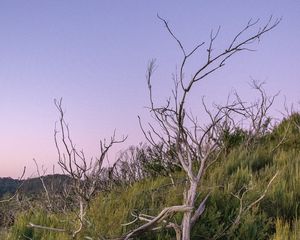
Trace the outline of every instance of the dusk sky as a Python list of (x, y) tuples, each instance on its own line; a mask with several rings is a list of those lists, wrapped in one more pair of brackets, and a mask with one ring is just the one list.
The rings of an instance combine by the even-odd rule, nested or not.
[[(51, 173), (53, 165), (58, 161), (53, 138), (54, 123), (58, 120), (58, 113), (52, 100), (63, 97), (63, 106), (66, 111), (66, 120), (70, 125), (72, 137), (79, 149), (83, 149), (88, 157), (97, 156), (100, 139), (109, 138), (116, 128), (117, 136), (128, 135), (128, 140), (113, 149), (109, 156), (110, 161), (114, 161), (119, 150), (145, 141), (138, 124), (138, 114), (146, 122), (150, 120), (148, 110), (148, 95), (145, 74), (148, 61), (156, 57), (158, 66), (153, 83), (154, 93), (158, 101), (166, 99), (172, 86), (171, 77), (180, 61), (181, 57), (178, 47), (156, 16), (158, 14), (168, 20), (170, 26), (188, 49), (200, 42), (209, 40), (210, 31), (221, 26), (221, 31), (216, 43), (216, 51), (223, 49), (238, 31), (242, 29), (250, 18), (255, 19), (260, 18), (260, 25), (266, 23), (271, 15), (283, 19), (278, 27), (264, 36), (259, 44), (254, 45), (256, 52), (247, 52), (234, 56), (222, 70), (199, 84), (191, 106), (197, 106), (196, 101), (205, 95), (211, 101), (221, 102), (225, 100), (229, 92), (235, 89), (248, 100), (254, 96), (248, 85), (251, 77), (266, 82), (266, 88), (271, 95), (280, 90), (280, 94), (274, 106), (274, 113), (281, 111), (285, 96), (289, 104), (294, 103), (296, 107), (300, 99), (300, 0), (253, 0), (249, 1), (227, 0), (184, 1), (174, 0), (137, 0), (119, 1), (35, 0), (18, 1), (12, 0), (1, 0), (0, 5), (0, 126), (0, 177), (18, 177), (22, 171), (23, 165), (27, 167), (26, 177), (36, 173), (33, 157)], [(191, 69), (197, 66), (197, 57), (191, 64)]]

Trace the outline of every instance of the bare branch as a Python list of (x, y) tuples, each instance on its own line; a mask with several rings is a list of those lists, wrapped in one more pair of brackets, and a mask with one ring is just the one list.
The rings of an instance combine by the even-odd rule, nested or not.
[(179, 212), (183, 212), (192, 211), (193, 208), (188, 206), (182, 205), (180, 206), (174, 206), (163, 209), (159, 214), (150, 221), (136, 229), (131, 232), (124, 237), (124, 240), (127, 240), (137, 235), (150, 229), (156, 224), (160, 222), (161, 222), (172, 214), (175, 213)]
[(66, 232), (66, 230), (64, 229), (58, 228), (48, 227), (40, 225), (37, 225), (30, 222), (28, 225), (28, 227), (34, 228), (47, 230), (51, 231), (60, 232)]

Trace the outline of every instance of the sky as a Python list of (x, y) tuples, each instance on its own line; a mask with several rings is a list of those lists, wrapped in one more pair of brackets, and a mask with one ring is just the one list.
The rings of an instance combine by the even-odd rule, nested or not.
[[(176, 35), (189, 50), (199, 42), (209, 40), (210, 31), (221, 26), (221, 31), (216, 42), (216, 51), (221, 49), (251, 19), (260, 19), (262, 26), (272, 14), (276, 19), (282, 17), (282, 21), (278, 27), (264, 36), (260, 43), (255, 46), (256, 52), (243, 53), (232, 58), (222, 70), (200, 83), (196, 93), (190, 100), (191, 106), (197, 107), (200, 97), (205, 96), (212, 101), (221, 102), (225, 100), (229, 92), (235, 89), (247, 99), (253, 99), (253, 92), (249, 88), (249, 82), (251, 78), (266, 82), (266, 88), (271, 95), (280, 90), (280, 95), (274, 105), (277, 114), (282, 109), (284, 97), (290, 105), (299, 103), (300, 71), (300, 0), (253, 0), (249, 1), (227, 0), (199, 0), (190, 1), (168, 0), (129, 0), (125, 1), (103, 0), (50, 0), (29, 0), (25, 1), (1, 0), (0, 6), (0, 177), (18, 177), (26, 165), (26, 177), (36, 175), (33, 158), (50, 173), (58, 159), (53, 139), (54, 126), (59, 116), (52, 100), (62, 98), (66, 121), (69, 123), (73, 140), (79, 149), (83, 149), (88, 157), (96, 157), (99, 152), (99, 139), (110, 138), (115, 129), (117, 136), (128, 136), (126, 142), (115, 147), (109, 155), (109, 161), (113, 162), (120, 151), (144, 141), (138, 122), (138, 114), (146, 122), (151, 120), (146, 106), (149, 106), (147, 87), (145, 77), (147, 63), (152, 59), (157, 59), (157, 70), (154, 77), (153, 89), (157, 102), (163, 101), (168, 97), (172, 86), (171, 77), (182, 57), (177, 45), (167, 32), (161, 21), (157, 19), (157, 14), (167, 19)], [(198, 66), (196, 57), (189, 66), (191, 70)]]

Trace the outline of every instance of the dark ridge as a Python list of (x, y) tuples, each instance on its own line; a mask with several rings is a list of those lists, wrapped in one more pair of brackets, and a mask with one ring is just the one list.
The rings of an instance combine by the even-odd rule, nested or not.
[[(43, 189), (42, 183), (40, 178), (39, 177), (31, 178), (23, 180), (14, 179), (9, 177), (3, 177), (5, 178), (0, 178), (0, 198), (1, 198), (6, 195), (8, 196), (14, 194), (20, 186), (21, 185), (23, 186), (18, 190), (24, 194), (28, 195), (32, 195), (39, 194)], [(68, 184), (70, 181), (70, 177), (66, 175), (60, 174), (54, 174), (52, 175), (47, 175), (42, 177), (47, 188), (48, 188), (52, 191), (58, 191), (58, 192), (62, 190), (64, 184)]]

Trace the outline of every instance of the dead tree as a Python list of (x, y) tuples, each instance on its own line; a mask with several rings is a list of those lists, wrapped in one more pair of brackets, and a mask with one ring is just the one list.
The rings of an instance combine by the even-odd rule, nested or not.
[(55, 105), (59, 113), (59, 117), (58, 128), (55, 126), (54, 136), (55, 144), (58, 155), (58, 162), (63, 172), (71, 178), (71, 187), (79, 209), (77, 217), (78, 223), (78, 227), (73, 233), (73, 239), (81, 230), (85, 223), (85, 215), (90, 202), (101, 182), (101, 175), (104, 168), (103, 163), (109, 151), (114, 144), (125, 142), (126, 137), (116, 140), (115, 131), (109, 141), (104, 140), (100, 142), (100, 156), (95, 159), (87, 159), (83, 150), (78, 150), (72, 140), (69, 127), (65, 120), (62, 105), (62, 98), (58, 101), (55, 100)]
[[(216, 125), (216, 138), (227, 154), (229, 149), (229, 148), (237, 144), (241, 145), (249, 150), (256, 146), (260, 139), (273, 130), (276, 125), (276, 119), (270, 116), (269, 112), (276, 98), (279, 94), (279, 92), (273, 95), (268, 95), (264, 87), (265, 82), (261, 82), (252, 79), (250, 83), (251, 88), (258, 94), (258, 97), (254, 100), (250, 102), (244, 101), (239, 94), (235, 91), (233, 95), (228, 95), (227, 106), (216, 106), (217, 109), (224, 109), (224, 117), (220, 123)], [(211, 113), (203, 101), (204, 108), (207, 114), (211, 117)], [(235, 109), (228, 107), (228, 106), (235, 104)]]
[[(153, 124), (149, 123), (149, 130), (146, 130), (139, 118), (141, 128), (147, 141), (154, 147), (163, 145), (162, 151), (166, 152), (172, 150), (172, 161), (180, 165), (186, 176), (187, 183), (185, 188), (183, 201), (182, 205), (172, 209), (176, 212), (184, 212), (182, 221), (180, 226), (173, 227), (176, 232), (177, 239), (189, 240), (192, 228), (204, 211), (207, 198), (208, 200), (209, 192), (198, 206), (196, 206), (196, 197), (200, 189), (202, 179), (209, 166), (216, 161), (223, 150), (219, 143), (218, 134), (220, 124), (230, 119), (231, 114), (248, 114), (244, 110), (250, 109), (237, 100), (218, 108), (213, 114), (203, 103), (204, 111), (209, 117), (209, 123), (201, 122), (187, 110), (187, 99), (197, 84), (224, 66), (230, 58), (242, 52), (251, 51), (254, 43), (259, 42), (262, 36), (276, 27), (279, 23), (280, 19), (273, 20), (271, 17), (266, 24), (256, 30), (259, 20), (254, 21), (250, 20), (242, 30), (236, 34), (228, 45), (226, 49), (218, 53), (214, 52), (214, 43), (218, 36), (220, 29), (215, 33), (212, 31), (210, 35), (210, 39), (208, 43), (202, 42), (194, 47), (191, 51), (187, 51), (183, 44), (176, 36), (165, 19), (157, 17), (162, 21), (168, 32), (178, 45), (182, 55), (182, 60), (180, 64), (179, 70), (174, 76), (174, 85), (173, 94), (165, 104), (158, 107), (154, 100), (152, 89), (152, 78), (156, 67), (155, 61), (151, 61), (148, 67), (146, 76), (148, 85), (150, 100), (150, 111), (155, 121)], [(202, 47), (206, 47), (206, 59), (204, 63), (197, 68), (194, 72), (187, 74), (185, 72), (189, 59)], [(126, 235), (123, 239), (128, 239), (138, 232), (154, 229), (158, 223), (158, 217), (153, 217), (144, 225)], [(262, 123), (253, 118), (255, 131), (261, 131)], [(167, 207), (157, 216), (161, 216), (171, 208)], [(259, 198), (253, 203), (255, 204), (263, 198)], [(191, 76), (189, 79), (184, 76)], [(169, 222), (167, 226), (172, 226)]]
[(278, 91), (275, 95), (268, 96), (263, 86), (266, 83), (257, 81), (252, 79), (251, 83), (251, 87), (259, 94), (259, 98), (255, 101), (251, 103), (246, 106), (244, 101), (241, 98), (237, 92), (235, 92), (236, 101), (237, 101), (243, 110), (243, 115), (245, 122), (246, 120), (248, 134), (247, 139), (245, 143), (246, 147), (254, 143), (255, 141), (268, 132), (274, 127), (275, 123), (272, 123), (272, 118), (268, 114), (268, 113), (274, 102), (279, 93)]

